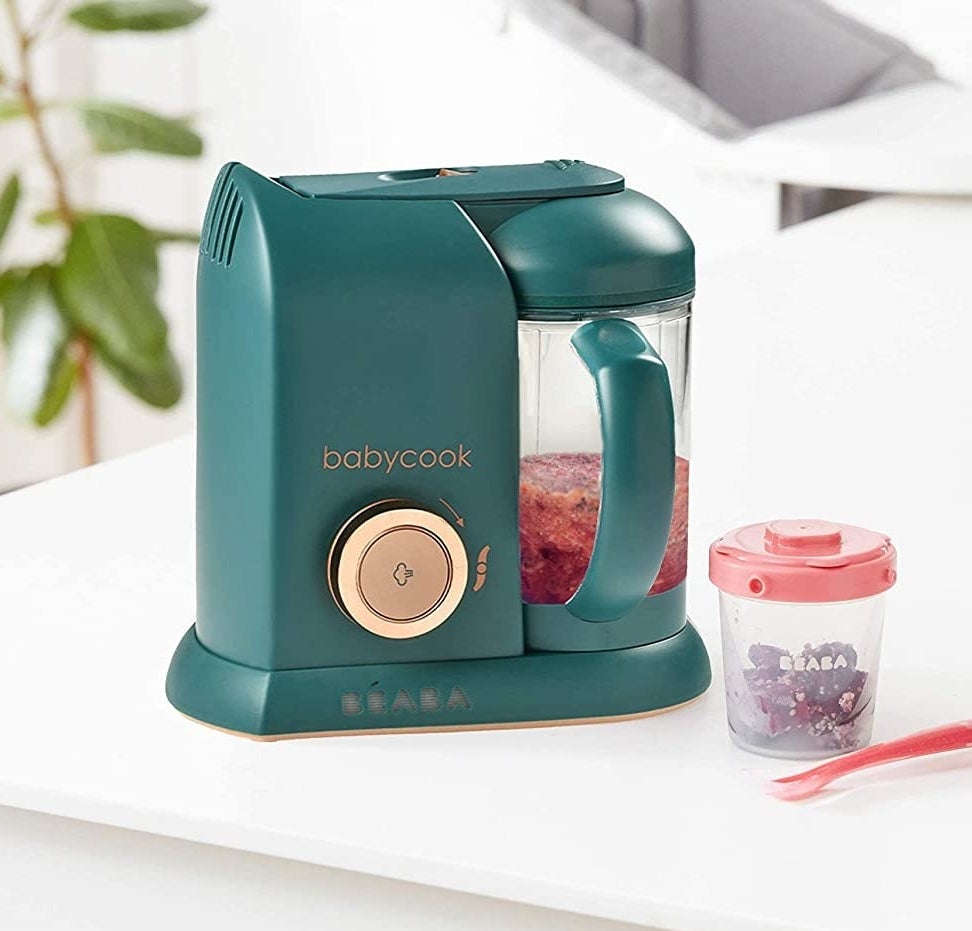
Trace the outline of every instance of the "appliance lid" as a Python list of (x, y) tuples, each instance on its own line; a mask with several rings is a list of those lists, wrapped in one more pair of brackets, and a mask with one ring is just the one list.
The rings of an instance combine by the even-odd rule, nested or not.
[(479, 167), (435, 168), (332, 175), (287, 175), (275, 180), (302, 196), (313, 198), (451, 200), (466, 203), (577, 197), (624, 191), (624, 177), (618, 173), (573, 159), (552, 159), (541, 163)]
[[(630, 189), (605, 196), (551, 200), (523, 209), (484, 233), (505, 267), (514, 289), (522, 317), (533, 319), (576, 319), (603, 315), (605, 307), (622, 313), (624, 308), (658, 303), (660, 312), (670, 309), (672, 300), (690, 300), (695, 288), (694, 246), (688, 234), (671, 213), (654, 200)], [(644, 315), (648, 308), (640, 306), (635, 313)], [(477, 221), (476, 208), (467, 211)]]

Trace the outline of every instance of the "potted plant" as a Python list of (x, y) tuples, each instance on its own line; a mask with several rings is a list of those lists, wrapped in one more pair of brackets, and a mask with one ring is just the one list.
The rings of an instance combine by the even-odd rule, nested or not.
[[(185, 159), (200, 156), (204, 143), (186, 119), (162, 116), (125, 102), (90, 100), (47, 101), (39, 97), (34, 78), (34, 52), (56, 22), (101, 33), (119, 31), (154, 32), (187, 28), (205, 14), (206, 8), (188, 0), (110, 0), (84, 3), (62, 12), (59, 0), (45, 3), (33, 21), (27, 22), (18, 0), (0, 0), (0, 24), (11, 32), (14, 60), (0, 63), (0, 134), (7, 120), (26, 121), (49, 185), (50, 207), (33, 216), (35, 224), (60, 226), (64, 233), (46, 259), (28, 265), (4, 264), (0, 254), (0, 303), (6, 359), (4, 393), (8, 406), (16, 416), (44, 427), (56, 419), (74, 392), (80, 395), (83, 458), (87, 465), (99, 458), (93, 377), (99, 367), (145, 403), (162, 409), (175, 405), (183, 392), (181, 374), (170, 347), (167, 324), (157, 301), (160, 249), (170, 243), (196, 241), (195, 234), (154, 229), (131, 216), (103, 212), (74, 198), (65, 161), (52, 141), (47, 122), (57, 119), (78, 119), (96, 157), (136, 150)], [(0, 179), (0, 246), (22, 204), (20, 174)]]

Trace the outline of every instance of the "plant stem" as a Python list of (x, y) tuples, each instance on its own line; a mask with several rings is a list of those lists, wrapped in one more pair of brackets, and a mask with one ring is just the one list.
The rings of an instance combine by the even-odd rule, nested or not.
[(24, 30), (16, 0), (5, 0), (10, 21), (14, 31), (20, 71), (20, 78), (18, 88), (25, 109), (25, 113), (32, 127), (38, 146), (40, 154), (53, 182), (57, 211), (64, 223), (70, 226), (74, 221), (74, 213), (70, 205), (64, 174), (56, 157), (44, 124), (40, 106), (34, 93), (32, 64), (30, 55), (31, 45), (31, 36)]
[(91, 465), (98, 461), (97, 437), (92, 356), (90, 340), (82, 334), (75, 338), (75, 343), (78, 349), (79, 372), (78, 376), (81, 395), (81, 421), (82, 457), (85, 465)]
[[(24, 26), (16, 0), (4, 0), (15, 39), (20, 77), (16, 87), (24, 106), (25, 114), (32, 128), (41, 158), (50, 176), (54, 190), (56, 209), (60, 219), (69, 230), (75, 223), (77, 216), (70, 201), (65, 173), (56, 155), (45, 126), (40, 105), (35, 94), (31, 56), (31, 48), (35, 37)], [(81, 402), (81, 434), (83, 463), (88, 466), (97, 461), (98, 457), (92, 351), (88, 336), (78, 333), (74, 338), (79, 364), (79, 387)]]

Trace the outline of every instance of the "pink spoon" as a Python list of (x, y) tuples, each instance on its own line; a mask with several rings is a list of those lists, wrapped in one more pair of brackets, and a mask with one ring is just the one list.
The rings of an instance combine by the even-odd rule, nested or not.
[(771, 781), (766, 790), (777, 798), (787, 801), (798, 801), (814, 796), (835, 780), (850, 773), (874, 766), (927, 755), (972, 747), (972, 719), (923, 731), (904, 737), (878, 744), (838, 757), (823, 764), (803, 772)]

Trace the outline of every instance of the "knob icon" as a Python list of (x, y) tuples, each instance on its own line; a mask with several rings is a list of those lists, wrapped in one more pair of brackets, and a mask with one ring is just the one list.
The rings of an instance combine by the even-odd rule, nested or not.
[(393, 575), (395, 582), (401, 587), (405, 586), (414, 575), (414, 571), (407, 567), (406, 563), (400, 561), (395, 568)]
[(473, 587), (474, 592), (479, 592), (485, 583), (488, 571), (488, 566), (487, 562), (490, 546), (486, 544), (478, 553), (476, 567), (476, 575)]

